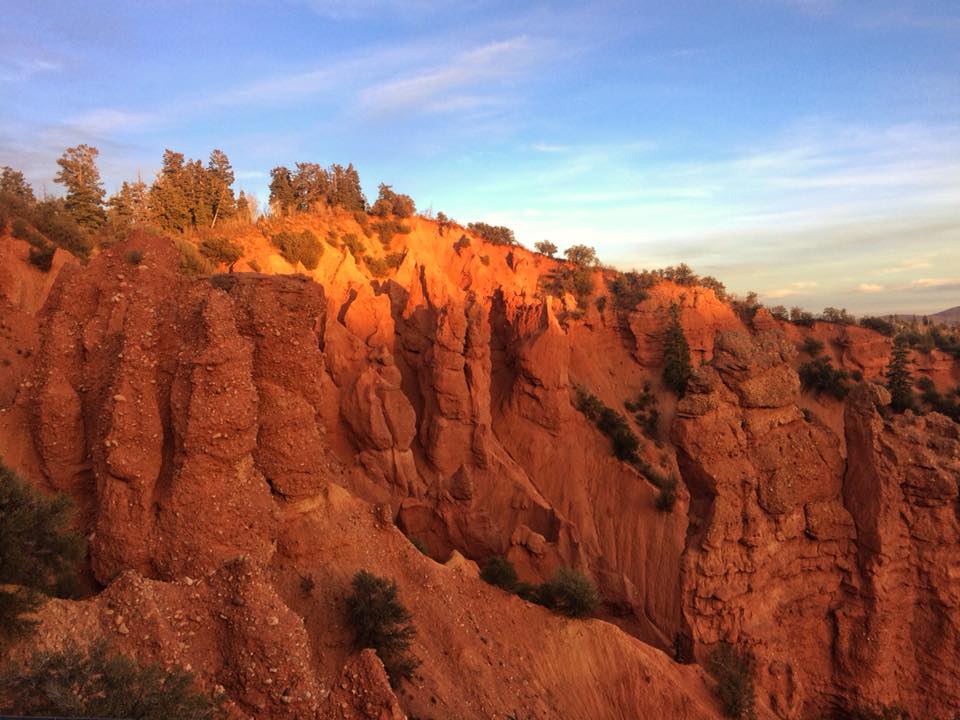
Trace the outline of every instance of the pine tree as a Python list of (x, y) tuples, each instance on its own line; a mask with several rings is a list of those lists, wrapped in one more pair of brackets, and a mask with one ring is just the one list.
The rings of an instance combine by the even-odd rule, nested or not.
[(302, 211), (309, 211), (319, 205), (327, 203), (330, 189), (330, 181), (328, 172), (317, 163), (307, 162), (305, 163), (296, 163), (296, 171), (292, 180), (294, 196), (296, 200), (296, 209)]
[(55, 177), (56, 182), (62, 184), (67, 188), (66, 199), (66, 207), (80, 226), (88, 230), (96, 230), (104, 224), (106, 217), (103, 204), (105, 194), (96, 162), (99, 151), (94, 147), (83, 144), (76, 147), (67, 149), (57, 162), (61, 169)]
[(283, 166), (279, 166), (271, 169), (271, 177), (269, 202), (272, 209), (276, 211), (281, 215), (287, 215), (295, 209), (296, 201), (292, 175), (289, 169)]
[(891, 395), (891, 405), (896, 412), (901, 412), (916, 407), (913, 392), (913, 382), (909, 368), (908, 346), (906, 340), (903, 336), (898, 336), (894, 342), (891, 359), (886, 371), (887, 388)]
[(8, 195), (20, 204), (31, 204), (35, 202), (35, 197), (32, 188), (27, 182), (22, 172), (13, 169), (7, 166), (0, 168), (0, 194)]
[(107, 204), (110, 221), (124, 225), (147, 222), (148, 216), (148, 192), (145, 184), (139, 180), (133, 183), (123, 182), (119, 191), (108, 199)]
[(150, 207), (153, 220), (163, 229), (184, 232), (192, 222), (188, 192), (189, 180), (183, 154), (166, 149), (163, 156), (163, 165), (156, 181), (150, 191)]
[(201, 161), (191, 159), (186, 164), (187, 191), (190, 219), (190, 224), (194, 227), (210, 227), (213, 218), (212, 199), (213, 193), (211, 179)]
[(225, 153), (218, 149), (214, 149), (209, 158), (207, 170), (209, 185), (209, 201), (212, 218), (210, 226), (214, 226), (218, 220), (226, 219), (236, 213), (236, 203), (232, 188), (235, 178), (232, 167)]
[(253, 206), (245, 192), (241, 190), (237, 198), (236, 207), (236, 212), (239, 218), (247, 222), (251, 222), (253, 219)]
[(680, 323), (680, 309), (678, 305), (672, 305), (670, 309), (670, 319), (664, 337), (664, 362), (663, 377), (665, 384), (679, 396), (683, 396), (692, 373), (689, 346)]

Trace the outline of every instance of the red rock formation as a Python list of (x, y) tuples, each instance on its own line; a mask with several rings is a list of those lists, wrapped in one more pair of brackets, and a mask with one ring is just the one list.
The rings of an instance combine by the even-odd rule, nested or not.
[[(27, 268), (17, 246), (0, 284), (6, 310), (0, 359), (16, 357), (0, 381), (0, 456), (26, 475), (76, 497), (90, 542), (92, 575), (106, 590), (83, 602), (52, 601), (43, 612), (45, 643), (79, 629), (114, 632), (108, 604), (157, 606), (115, 639), (132, 652), (192, 666), (209, 687), (222, 686), (237, 717), (502, 717), (509, 713), (538, 718), (713, 717), (717, 713), (698, 666), (678, 666), (645, 643), (702, 658), (719, 639), (742, 643), (757, 654), (761, 712), (792, 719), (856, 701), (896, 703), (936, 719), (955, 703), (957, 572), (956, 425), (934, 417), (883, 419), (860, 392), (843, 405), (802, 396), (795, 369), (801, 333), (760, 312), (749, 327), (708, 289), (660, 283), (634, 311), (592, 302), (578, 320), (573, 298), (544, 295), (537, 284), (557, 263), (517, 248), (454, 244), (460, 235), (416, 219), (400, 267), (388, 279), (371, 279), (350, 253), (328, 247), (311, 278), (296, 275), (254, 229), (241, 238), (248, 260), (276, 274), (240, 273), (204, 278), (183, 277), (174, 245), (142, 233), (96, 256), (86, 267), (55, 262), (56, 281)], [(396, 578), (421, 630), (414, 648), (424, 662), (415, 682), (391, 694), (376, 659), (352, 652), (341, 609), (350, 578), (359, 567)], [(595, 578), (605, 602), (603, 615), (637, 638), (601, 621), (569, 622), (481, 583), (472, 564), (505, 553), (531, 582), (571, 564)], [(659, 440), (641, 436), (640, 455), (651, 467), (681, 480), (673, 513), (655, 510), (656, 487), (642, 473), (612, 456), (610, 443), (571, 403), (579, 385), (619, 412), (648, 385), (660, 404)], [(677, 304), (699, 370), (681, 402), (660, 391), (660, 337), (671, 305)], [(840, 364), (874, 378), (886, 362), (887, 340), (867, 330), (816, 325)], [(359, 233), (351, 217), (327, 213), (282, 222)], [(454, 551), (468, 558), (443, 567), (415, 552), (393, 522), (443, 561)], [(940, 379), (958, 376), (956, 366), (936, 358)], [(145, 251), (139, 267), (124, 261), (132, 247)], [(609, 296), (599, 271), (594, 296)]]

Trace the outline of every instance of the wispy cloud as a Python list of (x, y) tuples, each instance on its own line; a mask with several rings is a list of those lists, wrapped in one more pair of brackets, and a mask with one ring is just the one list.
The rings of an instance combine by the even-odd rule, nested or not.
[(885, 275), (906, 272), (919, 269), (924, 269), (931, 266), (931, 261), (924, 259), (907, 259), (894, 266), (882, 268), (879, 272)]
[(156, 118), (152, 114), (141, 112), (132, 112), (114, 108), (98, 108), (68, 119), (63, 124), (69, 128), (81, 134), (93, 136), (101, 136), (132, 131), (141, 129), (153, 122)]
[(909, 283), (906, 287), (914, 289), (960, 289), (960, 277), (951, 277), (949, 278), (920, 278)]
[(816, 281), (798, 281), (792, 283), (787, 287), (762, 293), (762, 296), (773, 299), (778, 299), (807, 294), (819, 285)]
[(514, 79), (536, 63), (544, 51), (544, 43), (524, 35), (506, 40), (490, 43), (461, 53), (442, 65), (376, 84), (365, 89), (359, 94), (359, 109), (365, 113), (384, 114), (412, 110), (426, 113), (451, 111), (497, 104), (499, 100), (493, 91), (498, 83)]
[(867, 283), (861, 283), (856, 286), (856, 291), (863, 293), (876, 293), (884, 291), (884, 286), (879, 284)]
[(34, 58), (18, 57), (7, 60), (0, 60), (0, 83), (24, 82), (39, 74), (44, 73), (58, 72), (61, 68), (60, 63), (42, 58)]

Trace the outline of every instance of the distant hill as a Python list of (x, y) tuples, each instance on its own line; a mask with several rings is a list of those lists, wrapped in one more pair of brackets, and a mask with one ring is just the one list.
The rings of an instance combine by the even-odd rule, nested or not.
[(929, 316), (932, 319), (940, 322), (952, 324), (955, 323), (960, 323), (960, 306), (956, 306)]

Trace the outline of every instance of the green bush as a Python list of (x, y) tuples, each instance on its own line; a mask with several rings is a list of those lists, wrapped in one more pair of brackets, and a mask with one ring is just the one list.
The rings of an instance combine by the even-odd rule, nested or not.
[(804, 340), (799, 349), (812, 357), (816, 357), (824, 351), (825, 346), (823, 342), (811, 336), (807, 336)]
[(359, 570), (352, 579), (352, 593), (347, 599), (347, 620), (353, 631), (356, 649), (374, 648), (384, 665), (393, 686), (397, 688), (402, 680), (411, 678), (420, 661), (410, 652), (410, 644), (417, 631), (411, 623), (413, 615), (399, 602), (397, 585), (394, 581), (379, 577), (365, 570)]
[(81, 717), (125, 718), (133, 720), (211, 720), (217, 716), (218, 705), (195, 689), (193, 675), (177, 667), (166, 669), (157, 664), (141, 665), (124, 656), (110, 652), (103, 642), (97, 642), (86, 653), (71, 645), (59, 652), (35, 653), (26, 668), (18, 667), (5, 670), (0, 683), (0, 712), (30, 715)]
[(649, 383), (645, 383), (642, 392), (635, 401), (627, 401), (623, 404), (629, 412), (634, 413), (634, 417), (646, 436), (655, 441), (659, 441), (659, 413), (656, 396), (652, 391)]
[(76, 567), (85, 554), (85, 540), (70, 530), (74, 506), (66, 495), (46, 497), (30, 487), (17, 475), (0, 463), (0, 585), (17, 585), (17, 589), (0, 589), (0, 640), (8, 641), (29, 631), (33, 624), (21, 616), (33, 611), (39, 605), (42, 595), (70, 595), (76, 589)]
[(243, 249), (239, 244), (222, 237), (204, 239), (199, 246), (200, 253), (206, 258), (212, 262), (225, 264), (231, 266), (241, 258), (243, 253)]
[(800, 366), (798, 373), (804, 390), (815, 392), (818, 395), (826, 393), (839, 400), (844, 399), (850, 390), (848, 382), (849, 375), (846, 371), (834, 368), (827, 357), (818, 357), (813, 360)]
[(67, 209), (65, 204), (61, 199), (44, 201), (37, 204), (32, 213), (31, 218), (36, 229), (57, 246), (62, 248), (79, 258), (85, 260), (89, 258), (94, 246), (92, 238), (77, 222)]
[(896, 329), (893, 323), (887, 320), (877, 317), (868, 316), (860, 319), (859, 323), (862, 327), (873, 330), (887, 337), (891, 337), (895, 334)]
[(738, 720), (751, 720), (755, 719), (754, 674), (754, 664), (752, 656), (749, 652), (740, 652), (729, 643), (721, 643), (709, 656), (706, 668), (717, 682), (716, 691), (726, 716)]
[(188, 276), (206, 275), (212, 273), (214, 269), (214, 265), (201, 255), (198, 249), (193, 243), (181, 238), (177, 238), (175, 242), (180, 254), (180, 262), (179, 264), (181, 272)]
[(299, 233), (284, 231), (272, 237), (271, 242), (279, 251), (282, 257), (293, 266), (300, 262), (308, 271), (316, 268), (323, 253), (325, 250), (311, 230), (304, 230)]
[(404, 257), (403, 253), (391, 253), (382, 258), (378, 258), (368, 255), (364, 256), (364, 262), (373, 276), (380, 277), (384, 277), (388, 275), (390, 271), (399, 267)]
[(789, 316), (791, 322), (799, 326), (812, 327), (814, 324), (816, 319), (813, 314), (798, 307), (792, 307)]
[(43, 272), (47, 272), (51, 269), (53, 259), (56, 249), (54, 245), (50, 244), (46, 244), (40, 247), (34, 246), (29, 247), (28, 258), (29, 262), (35, 266)]
[(480, 576), (487, 583), (501, 588), (509, 592), (514, 592), (518, 584), (518, 578), (517, 573), (512, 563), (504, 557), (500, 556), (494, 556), (487, 561), (481, 571)]
[(517, 244), (513, 231), (509, 228), (502, 226), (494, 226), (481, 222), (468, 223), (468, 229), (473, 232), (485, 241), (495, 245), (505, 245), (512, 246)]
[(639, 440), (630, 428), (624, 416), (603, 404), (601, 400), (581, 387), (576, 390), (575, 407), (602, 432), (611, 440), (614, 454), (618, 459), (625, 461), (633, 461), (636, 457), (636, 452), (639, 448)]
[(537, 603), (570, 617), (579, 618), (586, 617), (595, 611), (599, 603), (599, 597), (595, 586), (590, 579), (581, 573), (571, 568), (560, 568), (551, 579), (541, 585), (537, 593)]
[(355, 234), (351, 233), (348, 233), (343, 236), (343, 247), (347, 249), (355, 258), (360, 259), (365, 251), (365, 246)]
[(616, 306), (620, 311), (631, 311), (640, 303), (647, 299), (648, 295), (647, 290), (654, 284), (654, 278), (650, 275), (631, 271), (624, 273), (619, 273), (608, 281), (608, 286), (614, 297)]

